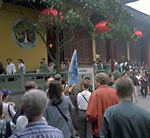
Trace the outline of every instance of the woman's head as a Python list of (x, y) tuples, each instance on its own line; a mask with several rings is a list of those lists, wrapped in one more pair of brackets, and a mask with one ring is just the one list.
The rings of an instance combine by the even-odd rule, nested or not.
[(143, 77), (145, 77), (147, 75), (146, 72), (143, 72)]
[(56, 80), (52, 80), (54, 81), (51, 81), (49, 87), (49, 91), (50, 103), (54, 106), (60, 104), (62, 101), (62, 88), (60, 82)]
[(22, 59), (18, 59), (19, 64), (23, 63), (24, 64), (23, 60)]

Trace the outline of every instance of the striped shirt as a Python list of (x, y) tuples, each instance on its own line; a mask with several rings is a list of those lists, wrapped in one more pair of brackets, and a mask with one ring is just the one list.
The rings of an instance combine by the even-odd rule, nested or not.
[(28, 123), (25, 130), (22, 131), (11, 136), (10, 138), (64, 138), (64, 137), (61, 131), (54, 127), (46, 125), (46, 122), (44, 121), (35, 121), (37, 122)]

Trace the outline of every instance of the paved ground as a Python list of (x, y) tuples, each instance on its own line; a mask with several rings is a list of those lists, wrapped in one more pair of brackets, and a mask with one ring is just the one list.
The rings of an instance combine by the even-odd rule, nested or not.
[(142, 98), (142, 96), (139, 96), (138, 98), (138, 102), (136, 104), (144, 108), (149, 112), (150, 112), (150, 95), (146, 95), (148, 96), (146, 98)]

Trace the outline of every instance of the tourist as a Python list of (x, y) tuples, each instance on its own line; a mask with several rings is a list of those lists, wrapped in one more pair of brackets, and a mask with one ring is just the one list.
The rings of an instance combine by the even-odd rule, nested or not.
[(0, 138), (7, 138), (13, 134), (16, 133), (16, 126), (10, 121), (6, 121), (5, 118), (2, 117), (3, 113), (3, 105), (1, 101), (0, 104)]
[(14, 64), (12, 62), (11, 64), (11, 59), (9, 57), (7, 60), (8, 66), (7, 64), (6, 70), (7, 74), (12, 74), (16, 73), (16, 68)]
[(88, 106), (86, 111), (87, 117), (87, 121), (92, 125), (91, 132), (93, 136), (93, 138), (99, 138), (99, 133), (102, 120), (103, 114), (108, 107), (112, 105), (117, 104), (119, 101), (119, 99), (115, 90), (111, 88), (107, 85), (109, 81), (109, 76), (104, 73), (100, 73), (95, 76), (95, 84), (97, 88), (96, 90), (92, 92), (89, 101)]
[(101, 125), (100, 134), (100, 138), (148, 138), (150, 137), (150, 133), (148, 133), (150, 129), (150, 113), (149, 113), (144, 109), (138, 106), (132, 102), (130, 97), (131, 97), (132, 94), (134, 89), (133, 84), (130, 79), (123, 77), (121, 78), (119, 78), (116, 82), (116, 90), (119, 96), (120, 100), (119, 104), (117, 104), (106, 109), (105, 114), (104, 112), (103, 120)]
[(8, 98), (9, 96), (12, 92), (6, 89), (1, 89), (1, 91), (3, 94), (2, 98), (3, 108), (3, 113), (5, 117), (6, 121), (12, 121), (12, 119), (14, 116), (16, 112), (15, 113), (14, 107), (15, 109), (15, 104), (12, 102), (7, 103)]
[[(141, 85), (141, 93), (144, 98), (144, 95), (146, 99), (147, 94), (148, 80), (148, 79), (145, 72), (143, 72), (141, 79), (140, 77)], [(143, 92), (144, 90), (145, 94)]]
[(4, 67), (3, 69), (3, 65), (0, 61), (0, 74), (4, 74), (5, 72)]
[(91, 138), (91, 132), (90, 134), (91, 125), (87, 122), (86, 115), (86, 111), (89, 99), (91, 95), (91, 91), (90, 93), (89, 90), (88, 90), (90, 86), (90, 80), (88, 79), (84, 79), (83, 81), (82, 88), (83, 86), (83, 90), (82, 92), (78, 94), (77, 98), (78, 110), (78, 118), (79, 128), (80, 138)]
[(26, 70), (24, 63), (22, 59), (18, 59), (19, 64), (18, 65), (18, 72), (22, 72), (25, 73), (25, 68)]
[(25, 114), (28, 120), (28, 123), (26, 127), (23, 131), (17, 133), (10, 137), (11, 138), (29, 138), (34, 137), (51, 138), (64, 138), (64, 137), (61, 131), (54, 127), (50, 126), (47, 125), (46, 121), (43, 120), (43, 112), (45, 111), (47, 104), (47, 98), (46, 94), (42, 91), (36, 89), (32, 89), (25, 93), (22, 98), (22, 107), (23, 111)]
[(60, 82), (54, 80), (50, 82), (49, 88), (49, 92), (48, 90), (49, 95), (49, 99), (48, 99), (46, 111), (45, 110), (44, 116), (47, 121), (48, 125), (54, 126), (55, 127), (62, 131), (62, 134), (63, 132), (65, 138), (71, 138), (71, 137), (75, 138), (75, 136), (73, 130), (72, 120), (71, 119), (70, 112), (74, 112), (74, 108), (68, 96), (62, 96), (62, 88)]
[(45, 62), (45, 58), (42, 58), (42, 60), (40, 68), (42, 73), (47, 73), (48, 71), (48, 67), (46, 63)]

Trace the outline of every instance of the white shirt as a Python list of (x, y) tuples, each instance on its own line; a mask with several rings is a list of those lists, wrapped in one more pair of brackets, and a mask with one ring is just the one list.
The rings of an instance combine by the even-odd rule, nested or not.
[(11, 64), (8, 64), (6, 69), (7, 73), (8, 74), (12, 74), (16, 73), (16, 68), (14, 64), (13, 63), (9, 63)]
[(139, 76), (137, 74), (136, 78), (138, 79), (138, 82), (142, 76), (140, 74)]
[(19, 132), (25, 129), (27, 124), (28, 124), (28, 120), (26, 116), (24, 115), (22, 115), (18, 117), (16, 123), (16, 131)]
[[(77, 95), (77, 104), (78, 104), (78, 108), (82, 110), (86, 110), (87, 109), (87, 105), (89, 104), (86, 102), (89, 101), (89, 99), (91, 95), (91, 92), (88, 91), (83, 91)], [(84, 97), (82, 96), (83, 93)], [(86, 100), (84, 99), (85, 96)], [(82, 93), (82, 94), (81, 93)], [(87, 100), (87, 101), (86, 101)]]
[[(18, 117), (16, 123), (16, 131), (19, 132), (25, 129), (27, 124), (28, 124), (28, 120), (26, 116), (24, 115), (22, 115)], [(46, 121), (44, 117), (43, 116), (43, 120)]]
[[(8, 103), (3, 103), (3, 113), (5, 117), (6, 121), (12, 121), (12, 118), (15, 114), (16, 113), (11, 105), (9, 107), (10, 114), (9, 115), (8, 108)], [(10, 115), (11, 113), (11, 117)]]
[(25, 72), (25, 66), (22, 62), (21, 64), (18, 64), (18, 71), (23, 71), (24, 74)]

